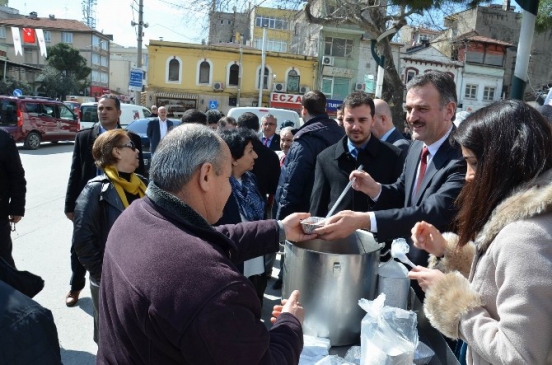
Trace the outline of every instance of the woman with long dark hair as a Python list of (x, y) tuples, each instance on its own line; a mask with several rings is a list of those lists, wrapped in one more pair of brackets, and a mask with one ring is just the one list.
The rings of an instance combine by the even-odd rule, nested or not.
[(523, 102), (510, 100), (494, 103), (473, 113), (461, 124), (452, 137), (455, 142), (460, 144), (467, 163), (466, 183), (457, 200), (459, 211), (457, 218), (458, 235), (450, 233), (443, 234), (426, 222), (418, 222), (412, 230), (412, 238), (416, 247), (427, 250), (431, 255), (429, 268), (415, 267), (408, 276), (416, 280), (426, 292), (424, 310), (432, 325), (448, 337), (463, 340), (467, 345), (467, 364), (552, 364), (552, 133), (549, 123), (534, 109)]

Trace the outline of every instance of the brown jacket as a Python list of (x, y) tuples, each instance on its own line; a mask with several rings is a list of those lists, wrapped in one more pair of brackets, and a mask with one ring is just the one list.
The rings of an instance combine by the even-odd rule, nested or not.
[(519, 189), (500, 204), (476, 239), (475, 245), (466, 245), (460, 253), (456, 249), (457, 235), (445, 234), (449, 243), (443, 260), (437, 261), (433, 256), (429, 265), (446, 272), (445, 278), (437, 283), (428, 290), (424, 306), (426, 314), (433, 326), (449, 337), (463, 339), (468, 345), (467, 363), (476, 365), (493, 364), (552, 364), (552, 171), (548, 171), (533, 182)]

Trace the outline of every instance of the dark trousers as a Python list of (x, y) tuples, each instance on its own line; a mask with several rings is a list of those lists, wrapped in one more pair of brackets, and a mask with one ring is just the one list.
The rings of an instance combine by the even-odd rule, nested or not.
[(11, 230), (11, 226), (10, 222), (8, 218), (2, 218), (0, 221), (0, 257), (6, 261), (10, 265), (15, 268), (15, 263), (12, 256), (12, 249)]
[(93, 339), (97, 344), (99, 340), (99, 292), (100, 288), (98, 284), (94, 283), (90, 279), (90, 285), (91, 295), (93, 306), (93, 321), (94, 319)]
[(86, 269), (82, 265), (79, 260), (76, 252), (72, 246), (71, 248), (71, 263), (72, 275), (70, 283), (71, 287), (71, 291), (79, 291), (83, 289), (85, 285)]

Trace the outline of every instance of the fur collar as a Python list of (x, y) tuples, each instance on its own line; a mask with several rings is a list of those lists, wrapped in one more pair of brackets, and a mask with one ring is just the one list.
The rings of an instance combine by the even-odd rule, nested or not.
[(486, 252), (491, 243), (502, 229), (507, 225), (516, 221), (527, 219), (537, 216), (552, 210), (552, 169), (542, 173), (539, 177), (523, 185), (517, 189), (507, 198), (495, 208), (488, 222), (476, 238), (476, 243), (480, 251)]

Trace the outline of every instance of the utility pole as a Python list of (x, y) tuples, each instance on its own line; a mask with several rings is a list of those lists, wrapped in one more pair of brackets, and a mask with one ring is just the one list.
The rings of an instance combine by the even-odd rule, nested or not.
[(518, 45), (515, 68), (512, 82), (511, 99), (524, 100), (524, 92), (528, 78), (527, 74), (532, 45), (537, 13), (539, 5), (539, 0), (516, 0), (523, 10), (522, 15), (522, 22)]
[[(137, 63), (136, 67), (142, 71), (142, 52), (143, 28), (148, 28), (148, 23), (143, 23), (143, 0), (139, 0), (138, 5), (138, 23), (131, 21), (131, 26), (138, 26), (137, 33)], [(135, 97), (134, 104), (139, 105), (141, 100), (141, 94), (142, 90), (135, 90)], [(143, 77), (143, 71), (142, 73), (142, 79)]]
[[(262, 55), (261, 66), (260, 75), (258, 103), (258, 107), (262, 107), (262, 100), (264, 83), (265, 69), (265, 58), (266, 60), (265, 47), (266, 37), (268, 24), (263, 24), (263, 30), (262, 51)], [(268, 78), (267, 80), (267, 88), (268, 86)]]

